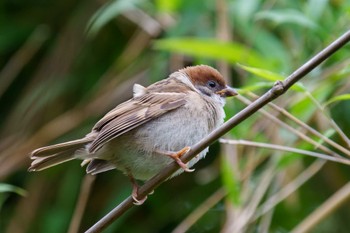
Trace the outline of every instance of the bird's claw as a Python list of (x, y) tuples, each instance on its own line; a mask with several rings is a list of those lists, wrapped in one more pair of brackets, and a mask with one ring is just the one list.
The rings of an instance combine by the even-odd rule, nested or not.
[(191, 148), (187, 146), (188, 147), (185, 147), (179, 151), (175, 153), (174, 152), (171, 156), (177, 163), (185, 172), (192, 172), (196, 170), (194, 169), (192, 169), (188, 168), (187, 164), (184, 163), (180, 158), (190, 150)]
[(133, 204), (136, 205), (141, 205), (147, 200), (147, 196), (143, 197), (145, 198), (139, 199), (138, 198), (138, 189), (139, 187), (135, 184), (133, 184), (132, 197), (133, 201), (134, 200)]
[(192, 172), (196, 170), (194, 169), (192, 169), (188, 168), (187, 164), (183, 163), (180, 158), (175, 158), (175, 160), (180, 167), (186, 172)]
[(133, 204), (138, 206), (143, 204), (147, 199), (147, 196), (146, 196), (142, 199), (141, 200), (137, 199), (137, 196), (132, 195), (132, 199), (134, 200)]

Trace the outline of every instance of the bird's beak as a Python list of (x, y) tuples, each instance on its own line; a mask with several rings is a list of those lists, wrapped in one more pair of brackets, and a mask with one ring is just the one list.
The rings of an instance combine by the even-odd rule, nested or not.
[(227, 87), (221, 90), (216, 92), (216, 94), (220, 95), (222, 97), (229, 97), (238, 95), (237, 91), (231, 87), (229, 86), (225, 86)]

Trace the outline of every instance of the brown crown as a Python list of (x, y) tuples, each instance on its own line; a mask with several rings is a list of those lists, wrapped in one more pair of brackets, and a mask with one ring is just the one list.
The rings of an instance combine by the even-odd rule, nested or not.
[(226, 85), (225, 81), (222, 75), (215, 69), (209, 66), (205, 65), (200, 65), (196, 66), (191, 66), (181, 69), (180, 72), (185, 72), (188, 76), (193, 84), (196, 85), (205, 85), (208, 81), (212, 80), (215, 81), (221, 86), (225, 87)]

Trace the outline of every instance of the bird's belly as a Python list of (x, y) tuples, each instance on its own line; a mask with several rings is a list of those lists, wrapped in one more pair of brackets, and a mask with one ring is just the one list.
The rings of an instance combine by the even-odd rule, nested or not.
[[(127, 174), (131, 175), (135, 178), (141, 180), (147, 180), (156, 174), (173, 161), (170, 157), (161, 153), (162, 151), (171, 152), (176, 152), (187, 146), (191, 146), (198, 142), (210, 132), (207, 122), (198, 122), (192, 123), (190, 116), (187, 118), (182, 116), (177, 118), (172, 117), (171, 122), (167, 116), (163, 116), (136, 129), (135, 129), (124, 135), (115, 139), (111, 148), (119, 148), (113, 153), (114, 155), (112, 161), (116, 166), (120, 170)], [(208, 147), (187, 165), (190, 167), (192, 166), (208, 152)], [(181, 173), (182, 168), (177, 174)]]

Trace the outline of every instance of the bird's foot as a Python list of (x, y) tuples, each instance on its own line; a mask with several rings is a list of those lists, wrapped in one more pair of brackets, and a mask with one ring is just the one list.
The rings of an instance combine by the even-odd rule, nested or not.
[(138, 195), (139, 191), (138, 193), (139, 189), (139, 186), (134, 178), (131, 174), (128, 174), (128, 176), (132, 184), (132, 199), (134, 200), (133, 204), (136, 205), (141, 205), (147, 200), (147, 196), (143, 197), (145, 198), (139, 199), (139, 193)]
[(157, 152), (166, 155), (175, 160), (178, 165), (186, 172), (192, 172), (196, 169), (189, 169), (187, 165), (183, 161), (182, 163), (181, 157), (188, 152), (191, 148), (187, 146), (177, 152), (165, 151), (159, 151)]
[(139, 186), (137, 184), (133, 184), (132, 197), (133, 201), (134, 200), (133, 204), (136, 205), (141, 205), (147, 200), (147, 196), (143, 197), (145, 198), (139, 199), (138, 196), (138, 192)]

